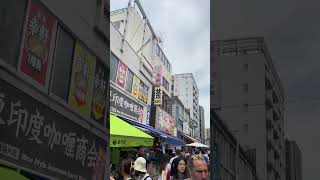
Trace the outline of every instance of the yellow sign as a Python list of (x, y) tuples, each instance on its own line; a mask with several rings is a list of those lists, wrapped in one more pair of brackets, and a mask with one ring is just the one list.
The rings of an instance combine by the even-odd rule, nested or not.
[(136, 98), (137, 99), (138, 99), (139, 91), (140, 83), (140, 79), (136, 76), (134, 74), (133, 78), (132, 91), (132, 96)]
[(90, 113), (91, 109), (91, 104), (93, 87), (93, 83), (95, 60), (94, 56), (89, 53), (87, 49), (82, 46), (79, 42), (77, 42), (75, 48), (73, 65), (72, 72), (70, 87), (69, 96), (69, 104), (76, 109), (83, 113), (88, 114)]

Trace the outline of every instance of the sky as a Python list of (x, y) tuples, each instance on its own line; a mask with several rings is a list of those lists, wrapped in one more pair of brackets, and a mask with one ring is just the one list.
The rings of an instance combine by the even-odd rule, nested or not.
[[(210, 0), (160, 0), (156, 1), (152, 0), (140, 0), (140, 1), (156, 34), (162, 38), (163, 42), (162, 48), (168, 59), (171, 63), (174, 74), (181, 73), (193, 73), (200, 93), (199, 98), (199, 104), (204, 107), (205, 115), (205, 127), (210, 128), (210, 96), (209, 92), (210, 84), (210, 5)], [(126, 7), (128, 3), (128, 0), (111, 0), (111, 11), (114, 10)]]
[(291, 140), (296, 141), (302, 152), (303, 179), (312, 180), (317, 180), (320, 176), (319, 166), (320, 158), (320, 145), (319, 141), (320, 135), (320, 123), (319, 119), (320, 111), (320, 83), (319, 79), (320, 75), (320, 23), (318, 23), (318, 18), (320, 14), (319, 8), (320, 2), (313, 0), (306, 0), (302, 1), (292, 0), (284, 0), (280, 1), (276, 0), (262, 1), (244, 0), (240, 1), (234, 0), (215, 0), (213, 4), (213, 17), (211, 23), (211, 37), (214, 39), (224, 39), (253, 36), (261, 36), (265, 37), (266, 42), (277, 71), (279, 75), (285, 91), (285, 136)]

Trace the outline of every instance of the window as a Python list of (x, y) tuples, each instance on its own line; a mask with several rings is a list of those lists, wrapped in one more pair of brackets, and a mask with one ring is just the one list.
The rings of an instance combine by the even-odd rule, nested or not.
[(132, 71), (128, 69), (127, 74), (126, 85), (125, 90), (131, 94), (132, 88), (133, 79), (133, 75)]
[(169, 90), (169, 84), (167, 80), (163, 77), (163, 86), (168, 92)]
[(111, 57), (110, 62), (111, 60), (110, 65), (110, 79), (113, 83), (114, 82), (116, 81), (117, 71), (119, 61), (117, 57), (112, 53), (111, 52)]
[(20, 47), (21, 41), (21, 36), (22, 32), (25, 13), (27, 1), (25, 0), (12, 0), (8, 1), (2, 0), (0, 3), (0, 22), (1, 26), (0, 31), (0, 58), (12, 66), (17, 68)]
[(65, 100), (66, 101), (68, 100), (69, 86), (70, 82), (72, 65), (73, 53), (74, 45), (75, 41), (72, 36), (68, 33), (60, 26), (58, 28), (57, 35), (56, 44), (53, 63), (53, 73), (51, 85), (51, 92), (52, 92), (59, 97)]

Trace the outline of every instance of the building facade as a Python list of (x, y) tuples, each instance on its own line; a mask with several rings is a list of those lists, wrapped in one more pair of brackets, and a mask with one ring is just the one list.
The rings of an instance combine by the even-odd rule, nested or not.
[(203, 144), (205, 141), (205, 121), (204, 110), (203, 106), (199, 106), (199, 121), (200, 129), (199, 127), (200, 131), (200, 139)]
[(205, 128), (205, 135), (204, 144), (208, 145), (209, 147), (210, 145), (210, 128)]
[(191, 121), (190, 126), (191, 136), (200, 141), (200, 123), (199, 102), (199, 90), (198, 88), (195, 80), (192, 73), (186, 73), (184, 74), (175, 74), (174, 77), (174, 85), (173, 90), (174, 88), (173, 96), (178, 96), (182, 103), (185, 104), (185, 107), (190, 110), (190, 115)]
[(51, 179), (85, 179), (109, 177), (109, 153), (107, 140), (109, 135), (109, 92), (109, 46), (110, 42), (109, 27), (109, 2), (104, 0), (90, 1), (81, 0), (76, 2), (66, 2), (62, 0), (13, 0), (13, 1), (0, 1), (1, 12), (0, 39), (1, 46), (0, 55), (0, 125), (1, 136), (0, 141), (0, 165), (18, 170), (18, 172), (32, 179), (44, 178)]
[(286, 157), (286, 180), (303, 180), (302, 167), (302, 154), (300, 149), (296, 143), (295, 141), (291, 141), (287, 139), (286, 139), (285, 143)]
[(263, 38), (245, 38), (243, 39), (219, 40), (212, 42), (212, 70), (213, 82), (211, 82), (211, 107), (217, 110), (217, 112), (226, 122), (229, 127), (238, 134), (240, 143), (247, 149), (255, 150), (256, 154), (256, 168), (259, 179), (266, 180), (279, 180), (285, 179), (285, 159), (284, 136), (284, 92), (277, 73)]
[(238, 143), (238, 139), (233, 135), (232, 130), (228, 128), (224, 122), (212, 108), (210, 123), (215, 125), (209, 129), (211, 135), (211, 147), (210, 154), (212, 154), (211, 160), (210, 164), (214, 173), (210, 173), (211, 176), (210, 179), (215, 180), (233, 179), (242, 180), (257, 180), (256, 173), (255, 165), (252, 158), (250, 158), (248, 151), (245, 151), (243, 147)]

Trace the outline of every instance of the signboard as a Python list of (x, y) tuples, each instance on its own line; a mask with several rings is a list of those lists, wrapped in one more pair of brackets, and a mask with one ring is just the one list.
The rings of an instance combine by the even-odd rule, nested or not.
[(144, 100), (144, 92), (145, 94), (144, 90), (144, 86), (145, 86), (143, 82), (141, 81), (140, 80), (139, 93), (138, 99), (142, 101)]
[(146, 124), (149, 125), (150, 123), (151, 107), (149, 104), (147, 107), (147, 111)]
[(143, 93), (144, 91), (143, 96), (143, 100), (142, 100), (146, 105), (148, 102), (148, 95), (149, 87), (146, 85), (144, 85)]
[(140, 80), (135, 74), (133, 77), (132, 92), (132, 96), (136, 98), (137, 99), (138, 99), (139, 91), (140, 84)]
[(133, 100), (123, 93), (115, 89), (114, 87), (110, 86), (110, 112), (130, 119), (131, 120), (133, 120), (141, 122), (143, 118), (144, 114), (143, 112), (144, 108), (144, 106), (137, 102)]
[(173, 135), (175, 135), (175, 133), (176, 121), (174, 117), (173, 117), (168, 113), (163, 110), (158, 106), (157, 105), (156, 112), (156, 119), (155, 128), (163, 132)]
[(106, 166), (106, 150), (108, 143), (104, 140), (82, 127), (44, 105), (39, 102), (28, 95), (2, 80), (0, 80), (0, 131), (2, 135), (0, 138), (0, 159), (17, 165), (18, 166), (53, 177), (57, 179), (76, 180), (84, 180), (99, 179), (103, 180)]
[(116, 84), (123, 89), (125, 88), (125, 84), (127, 72), (127, 68), (125, 64), (123, 62), (119, 61), (118, 66), (118, 68), (116, 80)]
[(94, 56), (91, 55), (86, 48), (82, 46), (79, 42), (77, 42), (75, 47), (74, 58), (70, 88), (69, 97), (69, 104), (76, 109), (85, 114), (90, 114), (91, 110), (92, 101), (92, 97), (94, 66), (95, 60)]
[(103, 125), (104, 124), (105, 114), (106, 103), (107, 101), (106, 96), (108, 77), (108, 72), (106, 68), (100, 61), (96, 61), (96, 65), (93, 89), (93, 98), (92, 103), (91, 118), (97, 121), (101, 124)]
[(156, 86), (160, 86), (162, 84), (163, 74), (162, 69), (162, 65), (159, 65), (155, 66), (155, 76), (154, 76), (155, 78), (154, 83)]
[(213, 163), (213, 172), (214, 172), (213, 174), (214, 180), (219, 180), (220, 178), (220, 163), (219, 156), (218, 145), (216, 142), (214, 145), (213, 143), (212, 152), (213, 152), (212, 155), (213, 161), (212, 159)]
[(155, 87), (154, 103), (156, 105), (161, 105), (162, 103), (162, 91), (161, 87)]
[(53, 32), (52, 32), (55, 21), (53, 15), (48, 12), (45, 7), (33, 0), (29, 1), (29, 6), (23, 39), (20, 60), (20, 71), (22, 72), (42, 86), (44, 87), (46, 83), (49, 60), (49, 53), (51, 48), (52, 36)]

